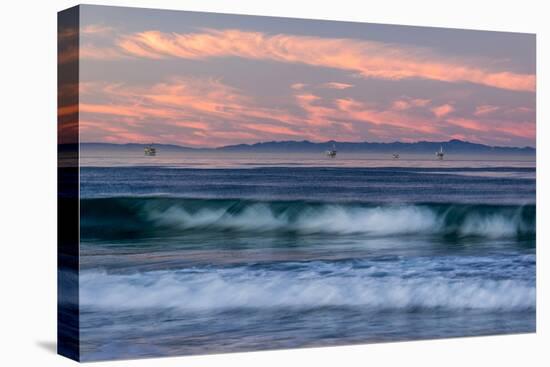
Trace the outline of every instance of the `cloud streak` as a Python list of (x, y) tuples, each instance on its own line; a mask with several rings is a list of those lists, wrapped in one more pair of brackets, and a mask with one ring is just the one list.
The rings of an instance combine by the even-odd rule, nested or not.
[[(414, 98), (404, 96), (389, 105), (371, 103), (350, 97), (324, 97), (307, 89), (305, 85), (297, 89), (290, 89), (293, 100), (292, 108), (277, 108), (259, 105), (258, 101), (218, 79), (208, 78), (177, 78), (147, 86), (134, 86), (122, 84), (96, 83), (84, 83), (80, 88), (82, 97), (79, 108), (85, 141), (136, 142), (163, 141), (178, 144), (212, 147), (245, 142), (249, 143), (274, 140), (301, 140), (326, 141), (330, 139), (352, 141), (392, 141), (443, 140), (458, 136), (473, 141), (510, 141), (515, 138), (534, 139), (536, 126), (531, 122), (498, 120), (495, 116), (476, 116), (475, 112), (465, 117), (455, 115), (452, 104), (437, 104), (428, 99)], [(71, 113), (73, 109), (68, 107), (59, 112)]]
[[(88, 77), (79, 86), (81, 105), (60, 107), (59, 116), (71, 116), (80, 113), (84, 141), (135, 142), (163, 142), (196, 146), (214, 146), (275, 140), (404, 141), (462, 139), (488, 144), (533, 145), (535, 138), (535, 75), (518, 73), (518, 64), (506, 63), (487, 56), (460, 56), (460, 48), (452, 55), (426, 47), (346, 38), (333, 38), (229, 29), (202, 29), (192, 32), (166, 32), (151, 30), (133, 33), (101, 23), (84, 25), (81, 29), (80, 51), (67, 50), (67, 58), (85, 60), (82, 67)], [(269, 75), (259, 83), (251, 79), (266, 71), (281, 70), (280, 78)], [(245, 68), (231, 67), (239, 64), (225, 61), (255, 60)], [(98, 81), (106, 75), (115, 82)], [(200, 63), (201, 73), (193, 72)], [(121, 79), (115, 79), (121, 69)]]
[[(251, 98), (216, 79), (177, 78), (167, 82), (161, 82), (149, 87), (130, 86), (119, 84), (87, 83), (81, 87), (82, 96), (80, 106), (81, 117), (85, 122), (85, 133), (88, 141), (112, 141), (119, 135), (119, 141), (146, 142), (151, 137), (162, 137), (173, 143), (206, 146), (216, 146), (234, 143), (236, 139), (244, 139), (249, 142), (277, 139), (302, 138), (314, 140), (328, 140), (331, 136), (325, 134), (302, 117), (294, 115), (286, 110), (260, 106)], [(99, 97), (103, 102), (93, 100)]]
[(444, 105), (437, 106), (431, 109), (433, 113), (437, 118), (441, 118), (446, 116), (453, 112), (456, 109), (450, 104), (442, 104)]
[[(534, 92), (536, 86), (535, 75), (518, 73), (506, 70), (495, 70), (478, 60), (448, 58), (438, 54), (427, 48), (407, 46), (395, 44), (344, 38), (329, 38), (283, 34), (272, 35), (261, 32), (251, 32), (232, 29), (226, 30), (217, 30), (209, 29), (195, 33), (170, 33), (153, 30), (121, 36), (116, 42), (116, 46), (125, 54), (137, 57), (153, 59), (177, 58), (199, 60), (211, 58), (232, 57), (293, 63), (344, 70), (359, 74), (363, 77), (396, 80), (416, 78), (455, 83), (471, 83), (508, 90)], [(112, 55), (95, 56), (97, 58), (107, 58)]]

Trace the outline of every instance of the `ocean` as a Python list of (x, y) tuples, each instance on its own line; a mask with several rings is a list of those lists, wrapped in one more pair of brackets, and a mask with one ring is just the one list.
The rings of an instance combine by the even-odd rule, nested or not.
[(109, 154), (83, 155), (80, 172), (80, 317), (81, 359), (86, 361), (227, 352), (534, 332), (536, 327), (536, 213), (535, 162), (527, 157), (450, 157), (440, 162), (431, 156), (394, 160), (383, 157), (339, 154), (334, 160), (317, 155), (176, 153), (163, 155), (161, 151), (157, 157), (113, 156)]

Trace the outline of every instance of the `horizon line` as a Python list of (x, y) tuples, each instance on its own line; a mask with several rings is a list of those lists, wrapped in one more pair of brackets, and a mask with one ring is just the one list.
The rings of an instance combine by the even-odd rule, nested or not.
[(219, 149), (238, 146), (252, 146), (260, 144), (273, 143), (285, 143), (289, 142), (296, 143), (327, 144), (387, 144), (406, 144), (433, 143), (442, 144), (454, 142), (459, 142), (484, 146), (492, 148), (529, 149), (536, 150), (535, 146), (526, 145), (520, 146), (491, 145), (482, 143), (478, 143), (459, 139), (452, 139), (441, 141), (420, 140), (412, 142), (405, 142), (397, 140), (391, 142), (369, 141), (363, 141), (355, 142), (331, 140), (317, 142), (305, 139), (301, 140), (276, 140), (260, 141), (252, 143), (239, 143), (212, 147), (206, 146), (183, 145), (175, 143), (152, 142), (148, 143), (144, 142), (127, 142), (123, 143), (115, 142), (103, 142), (99, 141), (81, 142), (77, 142), (80, 144), (98, 144), (121, 145), (168, 145), (182, 148), (193, 149)]

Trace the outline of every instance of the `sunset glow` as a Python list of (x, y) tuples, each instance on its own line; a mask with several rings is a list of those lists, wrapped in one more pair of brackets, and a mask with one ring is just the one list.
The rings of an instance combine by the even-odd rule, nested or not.
[[(81, 142), (154, 142), (208, 147), (273, 140), (350, 141), (394, 141), (447, 140), (458, 137), (490, 145), (535, 146), (535, 107), (534, 36), (511, 34), (506, 51), (492, 47), (492, 38), (504, 39), (507, 35), (478, 31), (480, 37), (469, 44), (463, 41), (471, 38), (472, 31), (429, 30), (442, 39), (441, 45), (427, 42), (419, 35), (427, 31), (412, 27), (403, 33), (403, 27), (363, 25), (363, 32), (351, 34), (358, 24), (330, 23), (334, 36), (322, 31), (327, 22), (308, 21), (301, 31), (272, 21), (267, 29), (261, 29), (252, 17), (224, 16), (221, 22), (190, 19), (190, 23), (167, 20), (165, 25), (138, 19), (139, 12), (129, 14), (122, 24), (117, 12), (106, 17), (98, 9), (82, 19), (80, 56), (81, 60), (80, 113), (82, 131)], [(385, 37), (380, 28), (399, 29), (401, 36)], [(518, 54), (515, 49), (532, 48), (532, 55)], [(69, 106), (60, 113), (73, 111)]]

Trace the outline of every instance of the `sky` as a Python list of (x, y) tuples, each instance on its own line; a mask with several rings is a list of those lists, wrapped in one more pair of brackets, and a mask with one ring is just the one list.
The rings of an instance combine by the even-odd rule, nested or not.
[(80, 84), (80, 142), (141, 143), (166, 143), (197, 147), (209, 147), (277, 140), (409, 142), (458, 139), (498, 146), (535, 146), (535, 69), (535, 35), (527, 34), (357, 23), (95, 6), (81, 6), (80, 25)]

